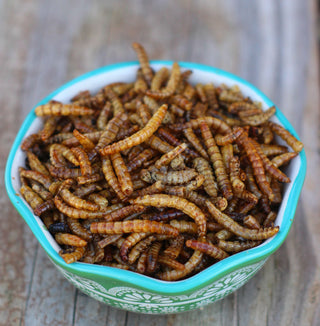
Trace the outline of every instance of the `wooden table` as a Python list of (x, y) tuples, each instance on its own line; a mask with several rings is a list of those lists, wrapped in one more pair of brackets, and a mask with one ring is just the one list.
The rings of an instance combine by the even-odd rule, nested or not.
[[(0, 4), (0, 108), (1, 112), (0, 125), (1, 216), (0, 229), (1, 248), (0, 253), (0, 325), (167, 325), (320, 325), (320, 250), (319, 141), (317, 134), (319, 123), (319, 65), (316, 22), (316, 0), (254, 1), (211, 1), (171, 0), (151, 1), (78, 1), (2, 0)], [(253, 83), (272, 99), (287, 116), (304, 141), (308, 160), (308, 173), (294, 224), (286, 241), (255, 277), (238, 291), (221, 301), (196, 311), (175, 315), (153, 317), (121, 311), (104, 305), (80, 293), (57, 272), (30, 231), (9, 201), (4, 190), (3, 175), (9, 149), (24, 118), (37, 101), (63, 83), (85, 72), (111, 63), (137, 59), (130, 46), (133, 40), (143, 43), (152, 58), (200, 62), (233, 72)]]

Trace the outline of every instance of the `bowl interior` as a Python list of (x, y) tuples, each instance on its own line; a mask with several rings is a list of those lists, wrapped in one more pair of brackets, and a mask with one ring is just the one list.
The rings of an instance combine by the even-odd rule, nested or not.
[[(267, 257), (277, 249), (285, 239), (290, 229), (306, 172), (306, 160), (304, 150), (292, 161), (285, 172), (291, 178), (291, 183), (285, 184), (283, 201), (280, 207), (275, 224), (280, 226), (280, 231), (274, 237), (269, 239), (259, 246), (249, 250), (234, 255), (185, 280), (173, 282), (160, 281), (146, 276), (123, 270), (116, 270), (110, 267), (86, 264), (78, 262), (68, 265), (63, 260), (58, 254), (60, 248), (46, 228), (39, 217), (34, 215), (25, 201), (19, 194), (20, 184), (18, 167), (25, 165), (25, 153), (21, 151), (20, 146), (23, 139), (30, 134), (38, 131), (42, 125), (42, 120), (36, 117), (33, 109), (27, 117), (22, 126), (11, 149), (7, 164), (5, 177), (7, 192), (12, 202), (50, 257), (60, 266), (71, 271), (76, 272), (104, 275), (114, 279), (123, 280), (149, 290), (160, 291), (164, 293), (174, 293), (189, 290), (198, 286), (206, 284), (238, 268), (254, 263)], [(126, 82), (135, 81), (136, 73), (139, 66), (137, 62), (128, 62), (104, 67), (81, 76), (59, 88), (36, 105), (44, 104), (52, 99), (66, 103), (81, 90), (89, 90), (94, 93), (107, 84), (120, 81)], [(263, 93), (247, 82), (238, 77), (224, 71), (199, 64), (180, 62), (182, 69), (191, 69), (193, 72), (190, 78), (190, 82), (195, 84), (199, 82), (204, 83), (212, 82), (217, 85), (223, 83), (229, 86), (237, 84), (245, 95), (256, 101), (261, 102), (264, 110), (274, 104)], [(278, 109), (272, 120), (281, 124), (297, 137), (296, 133), (288, 121)], [(172, 62), (166, 61), (153, 61), (152, 66), (156, 70), (163, 66), (171, 67)], [(280, 138), (279, 143), (284, 143)]]

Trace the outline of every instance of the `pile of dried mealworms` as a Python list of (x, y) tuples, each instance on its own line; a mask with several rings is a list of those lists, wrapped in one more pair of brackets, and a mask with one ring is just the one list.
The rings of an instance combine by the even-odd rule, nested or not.
[[(274, 106), (263, 112), (261, 105), (244, 96), (236, 85), (230, 88), (225, 85), (203, 84), (192, 85), (188, 80), (192, 70), (181, 71), (179, 64), (175, 62), (170, 69), (164, 67), (155, 72), (151, 67), (145, 50), (140, 44), (134, 42), (133, 47), (137, 54), (140, 64), (135, 82), (119, 82), (106, 85), (96, 95), (84, 90), (71, 99), (71, 105), (53, 101), (35, 108), (36, 115), (45, 119), (43, 129), (25, 138), (21, 146), (27, 155), (26, 168), (20, 167), (21, 194), (44, 223), (62, 249), (60, 254), (68, 264), (76, 261), (122, 268), (165, 280), (173, 281), (192, 275), (233, 254), (259, 245), (262, 241), (276, 234), (279, 228), (274, 223), (282, 196), (282, 183), (291, 181), (278, 167), (286, 165), (304, 146), (281, 126), (268, 120), (275, 112)], [(275, 135), (280, 136), (293, 151), (282, 145), (277, 144)]]

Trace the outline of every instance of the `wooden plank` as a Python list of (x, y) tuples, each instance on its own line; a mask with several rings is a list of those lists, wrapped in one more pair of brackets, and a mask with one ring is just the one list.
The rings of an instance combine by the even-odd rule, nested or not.
[[(2, 190), (0, 197), (1, 212), (0, 221), (0, 236), (2, 244), (2, 250), (0, 250), (0, 325), (18, 325), (25, 310), (25, 304), (29, 289), (37, 243), (30, 231), (11, 204), (4, 190), (4, 173), (6, 161), (12, 142), (23, 118), (21, 114), (21, 100), (17, 94), (21, 92), (24, 73), (25, 52), (27, 48), (30, 35), (32, 29), (34, 12), (37, 5), (37, 1), (25, 1), (24, 11), (19, 10), (19, 1), (1, 2), (0, 19), (0, 60), (1, 64), (0, 75), (0, 105), (1, 109), (0, 130), (0, 186)], [(23, 28), (25, 33), (20, 33)], [(16, 25), (12, 25), (13, 20)]]

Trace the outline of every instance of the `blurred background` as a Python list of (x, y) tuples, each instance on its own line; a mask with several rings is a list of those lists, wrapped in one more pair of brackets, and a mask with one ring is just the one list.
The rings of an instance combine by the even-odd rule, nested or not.
[[(230, 325), (320, 325), (320, 280), (319, 163), (319, 43), (318, 8), (316, 0), (225, 0), (183, 0), (79, 1), (0, 0), (0, 172), (1, 176), (0, 215), (0, 325)], [(89, 298), (70, 285), (53, 266), (25, 224), (11, 204), (5, 192), (3, 177), (7, 157), (14, 138), (24, 118), (36, 103), (63, 83), (86, 72), (115, 62), (137, 60), (131, 45), (132, 41), (142, 42), (151, 59), (188, 61), (211, 65), (234, 73), (254, 84), (276, 103), (292, 124), (305, 144), (308, 162), (308, 173), (294, 224), (288, 238), (279, 251), (271, 257), (263, 269), (247, 284), (234, 294), (221, 301), (200, 310), (179, 315), (148, 317), (111, 308)]]

